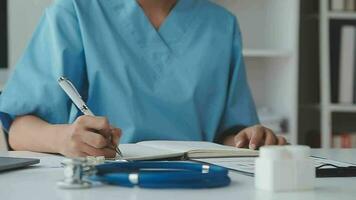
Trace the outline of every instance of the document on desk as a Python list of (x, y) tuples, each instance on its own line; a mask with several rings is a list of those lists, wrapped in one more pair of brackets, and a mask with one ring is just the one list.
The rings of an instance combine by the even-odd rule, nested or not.
[[(192, 159), (195, 161), (212, 164), (220, 166), (236, 171), (240, 172), (244, 174), (252, 176), (254, 175), (255, 161), (256, 157), (238, 157), (234, 158), (212, 158), (196, 159)], [(329, 164), (340, 167), (347, 167), (356, 166), (355, 164), (348, 163), (336, 161), (318, 157), (311, 157), (314, 161), (316, 167), (323, 166), (321, 165)], [(331, 166), (326, 166), (322, 168), (334, 168)]]
[(122, 151), (124, 160), (155, 160), (159, 159), (180, 158), (188, 159), (199, 158), (206, 158), (229, 157), (235, 157), (258, 156), (258, 151), (246, 149), (231, 147), (217, 144), (209, 142), (193, 141), (146, 141), (133, 144), (120, 144), (120, 148)]

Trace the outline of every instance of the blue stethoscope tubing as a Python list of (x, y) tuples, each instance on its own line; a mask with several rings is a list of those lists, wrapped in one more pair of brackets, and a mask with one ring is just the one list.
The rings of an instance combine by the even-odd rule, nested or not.
[[(223, 187), (229, 185), (231, 181), (228, 175), (228, 170), (225, 168), (213, 165), (209, 165), (196, 163), (186, 162), (149, 161), (132, 161), (134, 162), (114, 163), (108, 163), (96, 166), (97, 174), (91, 177), (91, 180), (98, 181), (109, 184), (129, 187), (138, 186), (144, 188), (208, 188)], [(133, 174), (137, 179), (136, 181), (132, 181)]]

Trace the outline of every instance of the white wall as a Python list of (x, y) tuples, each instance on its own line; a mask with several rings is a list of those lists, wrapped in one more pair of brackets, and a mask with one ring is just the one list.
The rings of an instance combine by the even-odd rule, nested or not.
[(39, 21), (39, 19), (42, 15), (45, 8), (49, 5), (52, 0), (10, 0), (8, 4), (9, 14), (9, 61), (11, 67), (15, 65), (18, 59), (22, 53), (28, 42), (35, 28)]
[[(27, 44), (35, 28), (39, 21), (39, 19), (42, 15), (44, 10), (53, 0), (8, 0), (8, 8), (9, 42), (9, 66), (11, 70), (18, 60)], [(2, 84), (7, 81), (8, 70), (2, 70), (0, 73), (0, 89)]]

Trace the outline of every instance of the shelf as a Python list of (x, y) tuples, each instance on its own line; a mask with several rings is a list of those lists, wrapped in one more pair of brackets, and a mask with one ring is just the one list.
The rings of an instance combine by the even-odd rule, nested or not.
[(335, 12), (329, 12), (329, 14), (328, 14), (330, 19), (334, 19), (349, 20), (356, 20), (356, 12), (349, 12), (345, 11), (341, 12), (337, 12), (333, 11)]
[(292, 52), (288, 50), (272, 49), (247, 49), (243, 50), (243, 55), (248, 58), (287, 58), (293, 55), (293, 53)]
[[(338, 104), (331, 104), (328, 106), (326, 106), (326, 110), (327, 109), (331, 112), (337, 112), (352, 113), (356, 113), (356, 105)], [(301, 108), (306, 109), (320, 110), (323, 108), (321, 108), (322, 106), (318, 104), (310, 104), (308, 105), (301, 105)]]
[(335, 104), (331, 104), (330, 107), (330, 111), (333, 112), (347, 112), (351, 113), (355, 112), (356, 114), (356, 105), (349, 105)]

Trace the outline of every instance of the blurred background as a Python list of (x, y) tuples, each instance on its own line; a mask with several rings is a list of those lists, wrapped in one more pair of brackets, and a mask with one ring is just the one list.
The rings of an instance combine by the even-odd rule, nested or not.
[[(283, 135), (293, 144), (307, 144), (313, 147), (332, 148), (349, 148), (356, 147), (356, 80), (355, 76), (356, 56), (356, 0), (211, 0), (229, 9), (238, 17), (243, 35), (244, 45), (244, 55), (250, 84), (255, 99), (262, 124), (272, 129), (277, 133)], [(45, 8), (51, 4), (52, 0), (0, 0), (0, 90), (2, 89), (28, 42)]]

